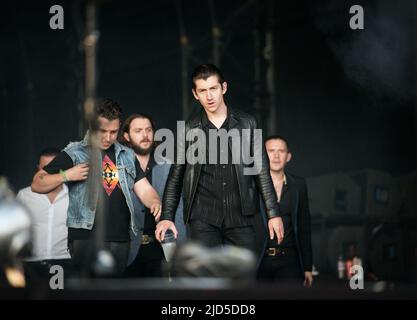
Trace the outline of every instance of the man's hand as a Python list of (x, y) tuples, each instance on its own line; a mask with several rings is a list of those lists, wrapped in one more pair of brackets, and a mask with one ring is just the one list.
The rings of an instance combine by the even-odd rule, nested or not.
[(268, 222), (269, 235), (271, 240), (274, 238), (274, 234), (278, 235), (277, 236), (278, 242), (279, 245), (281, 243), (284, 237), (284, 229), (282, 219), (281, 217), (276, 217), (269, 219)]
[(156, 190), (152, 186), (149, 182), (147, 178), (144, 177), (138, 181), (134, 185), (134, 192), (139, 199), (150, 211), (154, 217), (156, 222), (159, 220), (161, 212), (161, 201), (159, 196)]
[(65, 171), (66, 175), (66, 176), (69, 181), (82, 181), (87, 179), (89, 171), (89, 167), (88, 164), (84, 163), (83, 164), (79, 164)]
[(312, 272), (304, 272), (305, 276), (304, 285), (306, 288), (311, 288), (313, 281), (313, 277)]
[(158, 222), (160, 218), (162, 210), (162, 206), (160, 202), (158, 201), (154, 201), (156, 202), (152, 203), (149, 209), (150, 211), (153, 215), (155, 219), (155, 222)]
[(166, 230), (170, 229), (173, 231), (175, 238), (177, 238), (178, 232), (173, 222), (169, 220), (161, 220), (157, 225), (156, 227), (155, 236), (157, 240), (161, 242), (162, 241), (164, 240)]

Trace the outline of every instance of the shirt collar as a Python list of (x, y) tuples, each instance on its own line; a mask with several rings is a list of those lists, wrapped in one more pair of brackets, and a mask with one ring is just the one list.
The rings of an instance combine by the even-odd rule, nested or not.
[[(202, 107), (202, 113), (201, 120), (202, 126), (204, 129), (209, 127), (211, 123), (208, 118), (206, 113), (204, 109)], [(225, 126), (225, 127), (228, 131), (229, 127), (230, 111), (230, 110), (229, 106), (228, 108), (227, 106), (227, 117), (222, 125), (221, 129), (222, 128)], [(216, 128), (213, 124), (211, 125), (215, 128)]]
[(150, 169), (151, 171), (156, 164), (154, 157), (154, 153), (153, 151), (150, 155), (149, 160), (147, 166), (148, 169), (149, 167), (149, 171)]

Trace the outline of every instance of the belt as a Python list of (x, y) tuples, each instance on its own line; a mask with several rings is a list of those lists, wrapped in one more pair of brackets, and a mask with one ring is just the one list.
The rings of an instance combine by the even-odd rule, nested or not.
[(51, 264), (51, 261), (53, 260), (37, 260), (33, 261), (25, 261), (26, 264), (31, 265), (47, 265)]
[(151, 235), (143, 234), (141, 238), (141, 245), (146, 245), (152, 242), (155, 242), (156, 240), (155, 236)]
[(31, 265), (39, 265), (45, 267), (49, 267), (53, 265), (61, 265), (66, 262), (65, 260), (71, 261), (70, 260), (72, 259), (47, 259), (45, 260), (26, 261), (25, 262), (26, 264)]
[(289, 248), (279, 248), (271, 247), (266, 249), (266, 255), (268, 256), (272, 256), (285, 255), (291, 253), (289, 252), (293, 252), (293, 249)]

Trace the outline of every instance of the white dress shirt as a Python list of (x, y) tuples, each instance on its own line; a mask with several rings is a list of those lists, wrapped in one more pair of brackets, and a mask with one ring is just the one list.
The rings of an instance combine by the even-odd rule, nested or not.
[(34, 261), (54, 259), (69, 259), (70, 257), (68, 250), (67, 240), (68, 236), (68, 230), (66, 224), (68, 206), (69, 202), (68, 191), (68, 187), (64, 184), (62, 189), (56, 197), (52, 204), (47, 195), (32, 192), (30, 186), (19, 191), (17, 199), (26, 206), (31, 214), (33, 229), (32, 256), (25, 260), (30, 261)]

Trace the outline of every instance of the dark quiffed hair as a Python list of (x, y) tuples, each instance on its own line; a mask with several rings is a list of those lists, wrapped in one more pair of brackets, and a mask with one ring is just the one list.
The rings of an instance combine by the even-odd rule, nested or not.
[(222, 85), (225, 81), (224, 77), (220, 69), (214, 65), (212, 64), (203, 64), (198, 66), (193, 70), (192, 77), (191, 76), (192, 82), (192, 88), (194, 89), (196, 88), (195, 83), (195, 81), (201, 79), (206, 80), (211, 76), (217, 76), (220, 83)]
[(121, 119), (122, 113), (122, 109), (118, 103), (110, 99), (104, 99), (96, 103), (95, 108), (95, 115), (98, 117), (102, 117), (106, 119), (111, 121), (112, 120)]
[(265, 144), (270, 140), (274, 140), (278, 139), (284, 141), (287, 147), (287, 150), (290, 151), (289, 143), (288, 142), (286, 138), (280, 135), (270, 135), (272, 136), (268, 136), (265, 140)]
[(39, 155), (39, 158), (43, 156), (57, 156), (60, 152), (60, 150), (56, 148), (45, 148), (43, 149), (42, 149)]
[(120, 131), (119, 139), (118, 139), (120, 143), (126, 146), (131, 147), (129, 141), (127, 141), (124, 137), (124, 133), (129, 133), (130, 129), (131, 122), (136, 119), (147, 119), (150, 121), (153, 132), (155, 133), (156, 128), (153, 119), (149, 116), (145, 114), (140, 113), (137, 113), (130, 115), (124, 122)]

